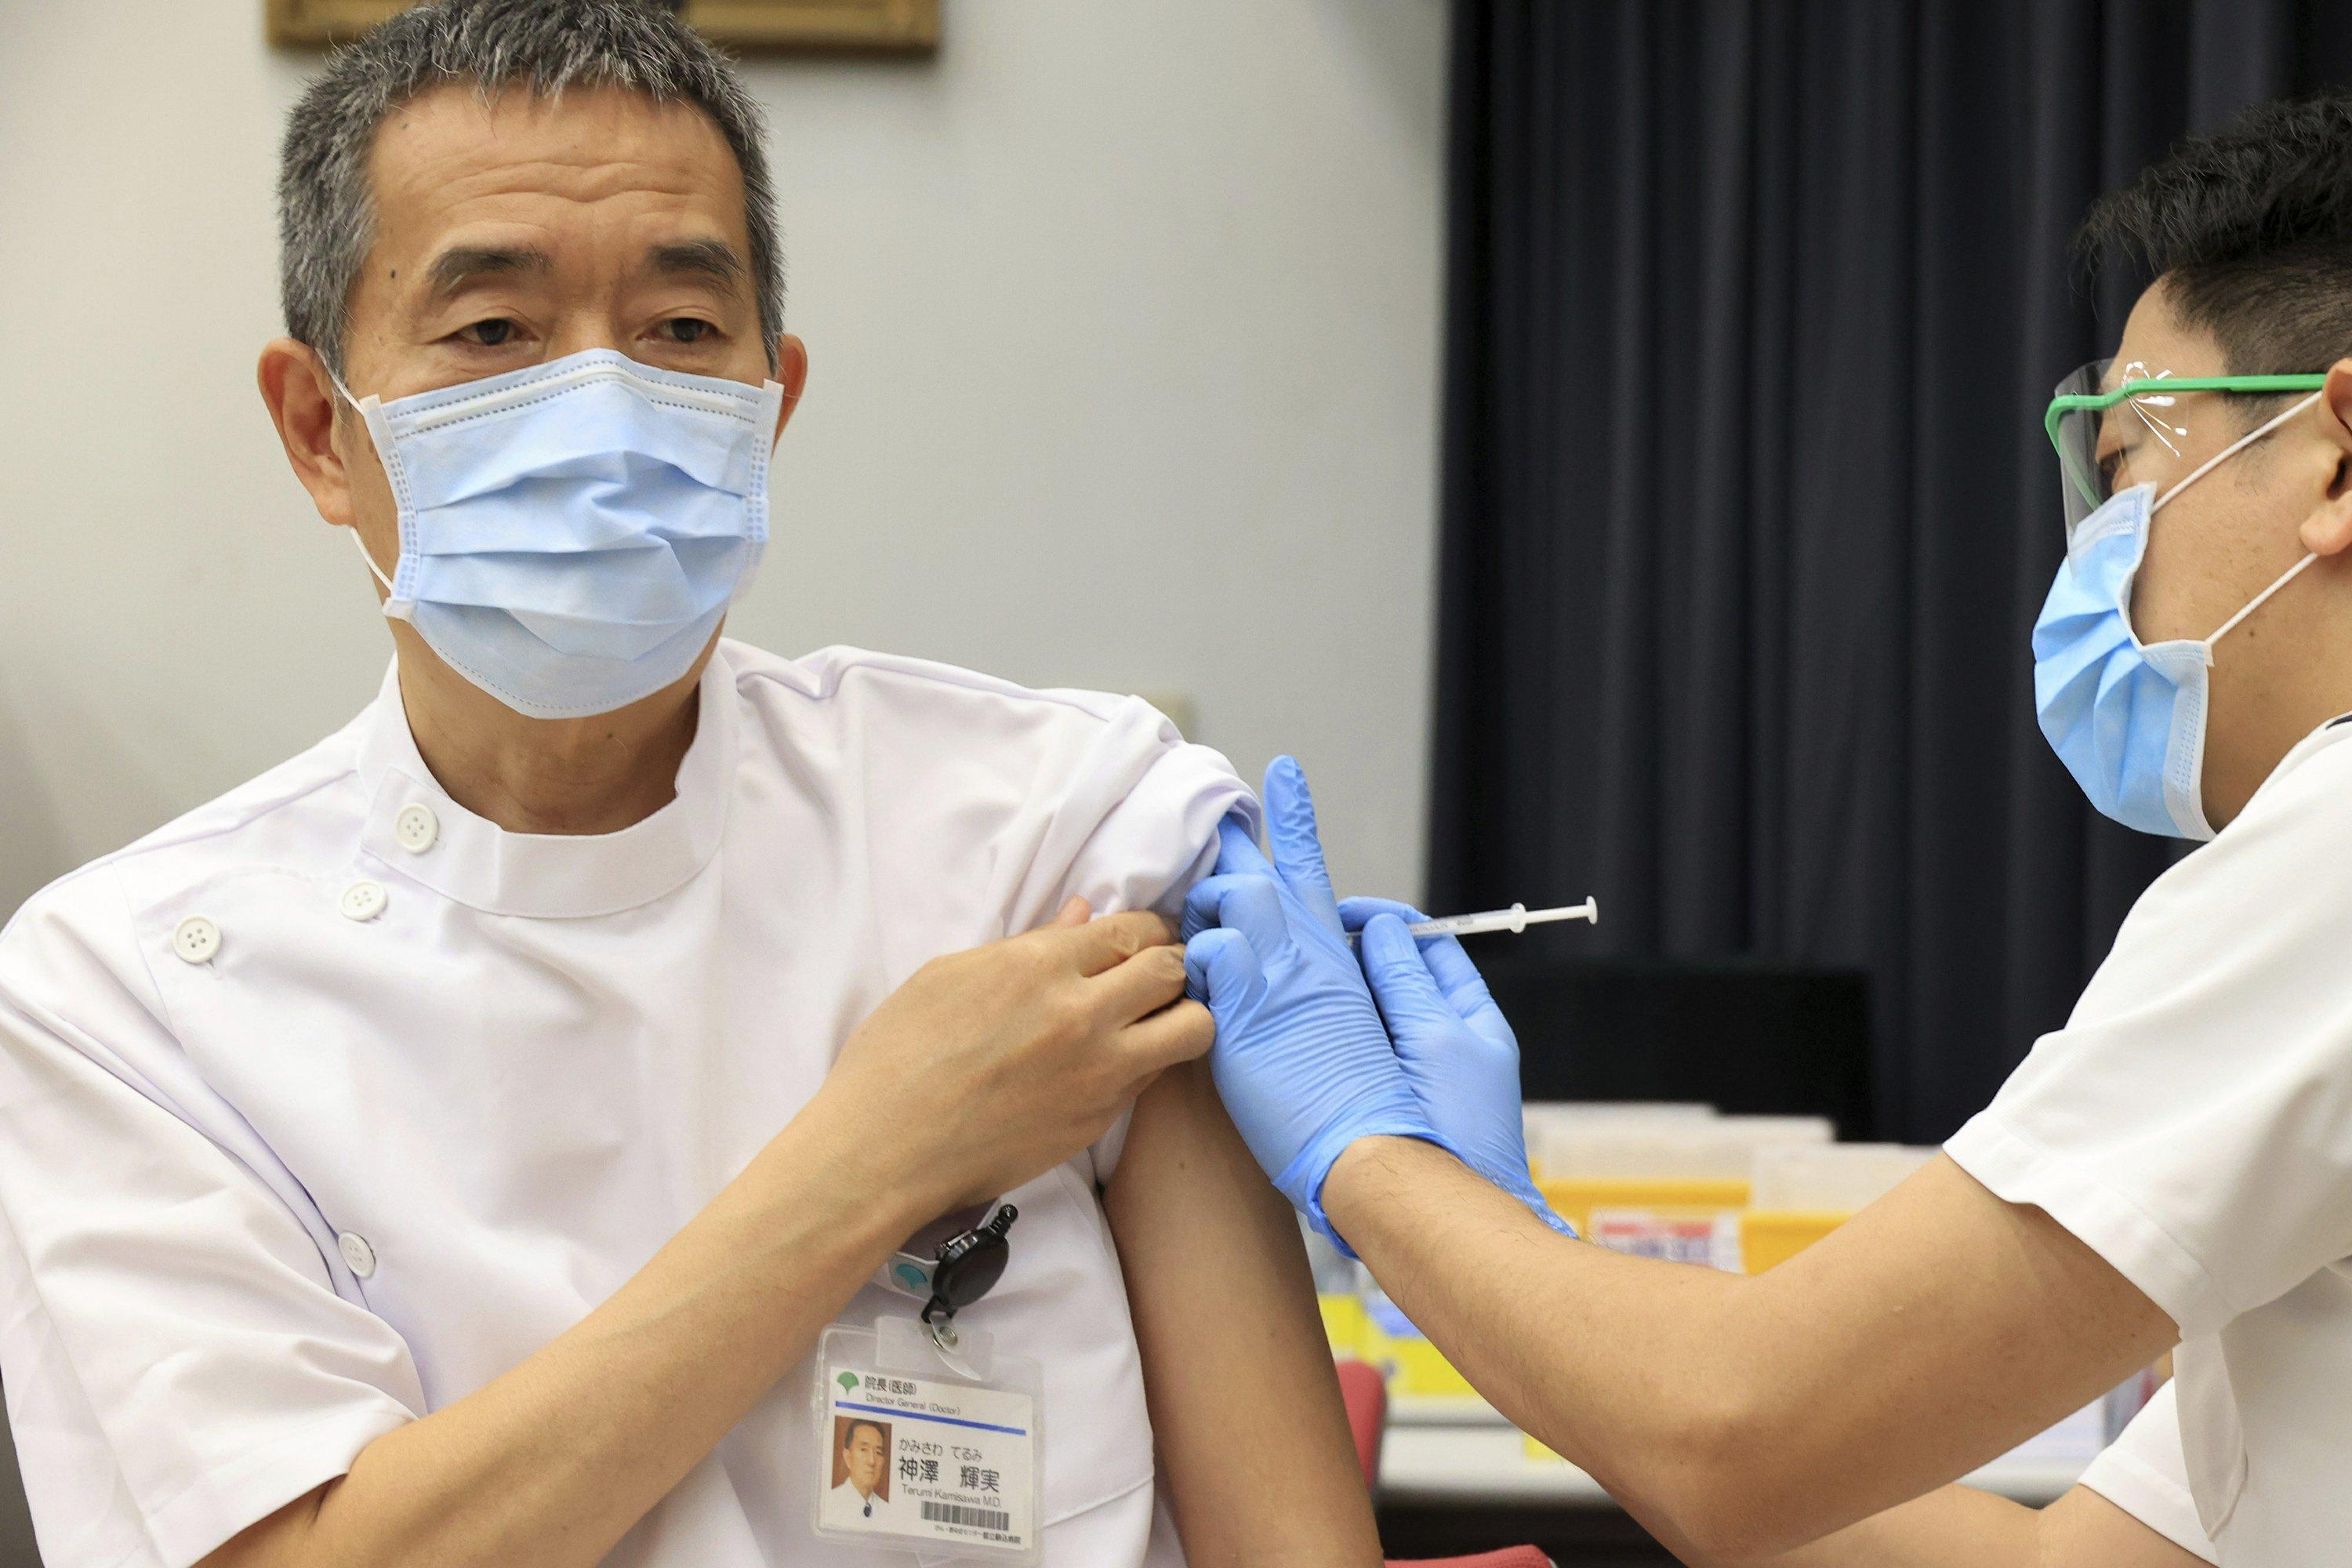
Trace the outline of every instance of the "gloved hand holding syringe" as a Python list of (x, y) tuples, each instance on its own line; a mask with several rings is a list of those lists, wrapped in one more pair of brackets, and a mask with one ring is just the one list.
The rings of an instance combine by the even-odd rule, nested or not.
[[(1442, 917), (1409, 923), (1406, 931), (1415, 938), (1451, 935), (1458, 937), (1496, 931), (1522, 932), (1530, 925), (1579, 919), (1598, 925), (1597, 900), (1590, 896), (1580, 904), (1529, 911), (1523, 903), (1516, 903), (1507, 909)], [(1349, 931), (1347, 940), (1355, 943), (1358, 933)]]

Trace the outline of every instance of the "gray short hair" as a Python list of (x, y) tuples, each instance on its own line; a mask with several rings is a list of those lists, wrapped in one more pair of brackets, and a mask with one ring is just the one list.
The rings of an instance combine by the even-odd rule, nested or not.
[(290, 113), (281, 149), (279, 185), (281, 300), (289, 335), (313, 347), (341, 374), (350, 298), (374, 235), (367, 163), (380, 125), (404, 103), (438, 86), (471, 80), (485, 96), (519, 84), (537, 95), (554, 96), (568, 87), (617, 87), (696, 106), (710, 116), (732, 149), (741, 174), (753, 283), (770, 363), (782, 326), (782, 282), (773, 195), (763, 145), (764, 120), (728, 58), (656, 0), (430, 0), (389, 18), (333, 56)]

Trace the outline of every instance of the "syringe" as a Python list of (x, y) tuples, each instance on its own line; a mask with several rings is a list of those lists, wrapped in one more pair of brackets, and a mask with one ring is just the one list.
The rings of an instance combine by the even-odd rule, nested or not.
[(1508, 909), (1454, 915), (1408, 924), (1408, 933), (1417, 938), (1442, 935), (1464, 936), (1496, 931), (1522, 932), (1528, 925), (1579, 919), (1598, 925), (1597, 900), (1590, 897), (1580, 904), (1530, 911), (1523, 903), (1516, 903)]

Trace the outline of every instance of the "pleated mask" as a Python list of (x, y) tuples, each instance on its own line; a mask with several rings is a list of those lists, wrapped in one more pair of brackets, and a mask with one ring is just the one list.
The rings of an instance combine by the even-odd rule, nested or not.
[(614, 710), (683, 678), (753, 575), (769, 536), (769, 468), (783, 388), (653, 369), (612, 350), (592, 350), (509, 374), (385, 402), (338, 388), (365, 421), (398, 509), (399, 557), (390, 576), (359, 546), (387, 594), (384, 615), (407, 621), (450, 668), (517, 711), (541, 719), (573, 718)]

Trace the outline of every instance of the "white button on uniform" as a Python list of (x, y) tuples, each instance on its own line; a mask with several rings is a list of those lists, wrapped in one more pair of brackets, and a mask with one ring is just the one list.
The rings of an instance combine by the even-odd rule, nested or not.
[(200, 916), (192, 916), (180, 922), (173, 935), (173, 951), (180, 959), (192, 964), (203, 964), (210, 962), (218, 951), (221, 943), (221, 933), (214, 921)]
[(340, 1253), (355, 1276), (363, 1279), (371, 1277), (375, 1269), (376, 1258), (371, 1244), (357, 1233), (346, 1231), (339, 1234), (338, 1246)]
[(420, 803), (408, 805), (397, 815), (394, 829), (395, 840), (403, 849), (414, 854), (420, 854), (430, 848), (437, 839), (438, 828), (437, 818), (429, 807)]
[(383, 911), (388, 901), (388, 894), (381, 883), (363, 879), (351, 884), (341, 896), (340, 908), (343, 915), (355, 921), (365, 921), (373, 919)]

